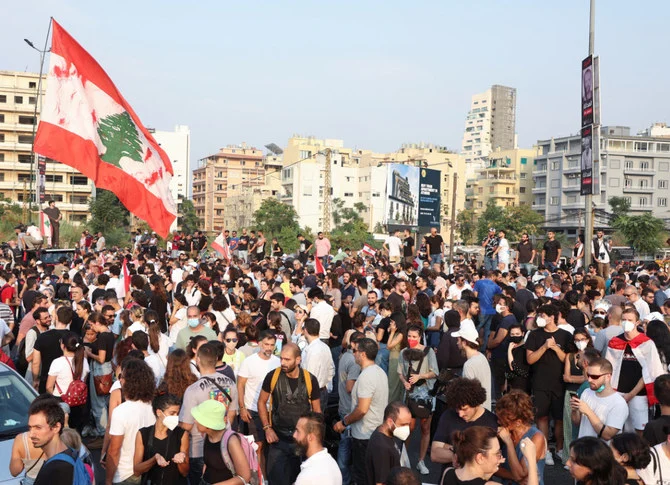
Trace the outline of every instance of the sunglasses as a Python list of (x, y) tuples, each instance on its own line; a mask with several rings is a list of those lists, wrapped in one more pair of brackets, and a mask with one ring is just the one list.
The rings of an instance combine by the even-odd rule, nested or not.
[(225, 342), (230, 343), (234, 343), (232, 342), (237, 343), (238, 341), (238, 339), (236, 338), (233, 338), (229, 339), (225, 339)]
[(607, 312), (601, 311), (597, 311), (593, 313), (596, 315), (607, 315)]
[(587, 374), (587, 378), (592, 380), (596, 380), (610, 373), (605, 373), (603, 374)]

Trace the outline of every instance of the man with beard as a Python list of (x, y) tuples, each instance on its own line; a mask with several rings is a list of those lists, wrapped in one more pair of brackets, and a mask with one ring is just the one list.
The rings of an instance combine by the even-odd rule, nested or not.
[(458, 346), (462, 355), (466, 356), (466, 361), (463, 366), (463, 377), (470, 379), (477, 379), (486, 390), (486, 399), (483, 406), (488, 410), (491, 411), (491, 370), (487, 358), (479, 350), (478, 333), (471, 319), (466, 319), (461, 322), (460, 329), (456, 332), (452, 333), (452, 337), (458, 338)]
[(309, 412), (302, 415), (296, 425), (293, 436), (298, 454), (306, 458), (300, 467), (301, 470), (294, 485), (310, 485), (314, 484), (325, 485), (342, 485), (341, 473), (336, 462), (329, 454), (327, 449), (323, 447), (323, 440), (325, 436), (325, 423), (323, 414), (315, 412)]
[[(289, 343), (283, 346), (280, 356), (281, 362), (280, 368), (268, 373), (264, 379), (258, 402), (258, 412), (269, 448), (267, 456), (266, 469), (269, 485), (290, 485), (294, 483), (300, 471), (300, 459), (296, 454), (296, 446), (293, 437), (299, 417), (310, 411), (321, 412), (319, 383), (316, 377), (300, 367), (301, 359), (301, 352), (297, 344)], [(268, 402), (271, 398), (271, 409), (268, 413)]]
[[(402, 403), (397, 401), (388, 404), (384, 411), (384, 422), (372, 433), (366, 455), (367, 485), (374, 485), (387, 482), (391, 469), (398, 466), (410, 466), (407, 454), (401, 451), (410, 433), (410, 424), (412, 420), (412, 415), (408, 407)], [(399, 448), (396, 440), (400, 441)]]

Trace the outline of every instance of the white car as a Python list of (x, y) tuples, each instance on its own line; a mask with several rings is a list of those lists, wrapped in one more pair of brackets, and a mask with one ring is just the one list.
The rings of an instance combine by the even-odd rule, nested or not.
[(9, 465), (14, 438), (19, 434), (28, 430), (28, 409), (32, 401), (37, 395), (36, 391), (15, 371), (4, 364), (0, 362), (0, 485), (12, 485), (20, 483), (23, 473), (16, 477), (12, 477), (9, 471)]

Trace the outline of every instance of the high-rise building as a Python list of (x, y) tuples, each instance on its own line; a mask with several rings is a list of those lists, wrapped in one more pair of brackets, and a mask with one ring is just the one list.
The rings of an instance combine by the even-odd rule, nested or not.
[[(190, 199), (191, 195), (191, 188), (190, 175), (191, 171), (190, 154), (190, 130), (188, 126), (180, 125), (176, 125), (174, 131), (165, 131), (148, 128), (148, 131), (152, 133), (157, 142), (166, 153), (172, 163), (173, 175), (170, 185), (171, 193), (177, 207), (179, 215), (181, 213), (181, 205), (184, 200)], [(171, 232), (177, 229), (178, 218), (175, 221), (170, 228)]]
[(484, 167), (484, 160), (493, 149), (510, 149), (515, 148), (516, 94), (515, 88), (498, 85), (494, 85), (485, 92), (473, 95), (470, 110), (467, 115), (461, 151), (466, 163), (466, 175), (468, 179), (473, 178), (478, 170)]
[[(631, 205), (629, 214), (638, 215), (647, 212), (666, 221), (670, 220), (670, 211), (668, 206), (670, 179), (670, 139), (666, 136), (651, 137), (630, 134), (630, 128), (621, 126), (605, 126), (601, 128), (600, 169), (600, 194), (593, 196), (595, 228), (608, 228), (608, 221), (605, 212), (609, 211), (608, 200), (612, 197), (624, 197)], [(545, 217), (546, 228), (565, 232), (572, 237), (584, 229), (586, 212), (584, 196), (580, 196), (581, 152), (581, 135), (570, 136), (538, 141), (538, 153), (534, 167), (533, 209)]]
[(238, 194), (243, 188), (264, 185), (269, 172), (279, 173), (281, 166), (276, 166), (282, 161), (272, 157), (266, 160), (261, 150), (248, 146), (244, 143), (240, 145), (230, 145), (221, 149), (217, 153), (200, 160), (200, 165), (193, 173), (193, 201), (197, 216), (201, 218), (204, 222), (203, 230), (210, 232), (220, 230), (224, 224), (225, 199), (230, 196)]
[[(18, 204), (27, 204), (31, 201), (35, 202), (35, 173), (39, 172), (37, 164), (33, 164), (31, 173), (33, 131), (35, 120), (35, 107), (38, 101), (39, 74), (10, 71), (0, 71), (0, 196)], [(94, 188), (90, 180), (75, 169), (61, 163), (48, 159), (44, 165), (44, 202), (38, 207), (45, 207), (48, 200), (55, 200), (62, 213), (65, 221), (77, 224), (87, 220), (89, 213), (88, 203)], [(43, 96), (46, 90), (46, 74), (42, 79), (41, 89)]]

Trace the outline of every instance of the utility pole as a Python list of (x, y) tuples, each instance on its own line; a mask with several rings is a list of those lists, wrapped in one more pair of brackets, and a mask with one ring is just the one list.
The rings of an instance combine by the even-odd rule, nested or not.
[(332, 150), (328, 147), (325, 152), (326, 159), (326, 163), (324, 181), (324, 187), (323, 194), (324, 198), (323, 205), (323, 219), (322, 230), (326, 236), (329, 236), (331, 227), (330, 221), (331, 219), (331, 184), (332, 186), (331, 177), (331, 160)]
[[(584, 242), (585, 246), (584, 257), (584, 266), (587, 267), (591, 263), (592, 255), (592, 240), (594, 228), (593, 220), (592, 193), (596, 184), (592, 183), (592, 188), (585, 197), (585, 229)], [(591, 56), (594, 54), (595, 28), (595, 0), (590, 0), (589, 42), (588, 55)], [(594, 123), (592, 131), (594, 152), (599, 153), (600, 134), (599, 119), (599, 114), (594, 108)], [(595, 164), (595, 157), (594, 155), (592, 179), (595, 180), (596, 174), (596, 170), (599, 170), (599, 163)], [(595, 107), (596, 91), (600, 87), (594, 84), (594, 105)]]
[(458, 181), (458, 173), (454, 170), (453, 177), (452, 202), (451, 211), (450, 234), (450, 246), (449, 257), (453, 263), (454, 257), (454, 236), (456, 217), (456, 196)]

